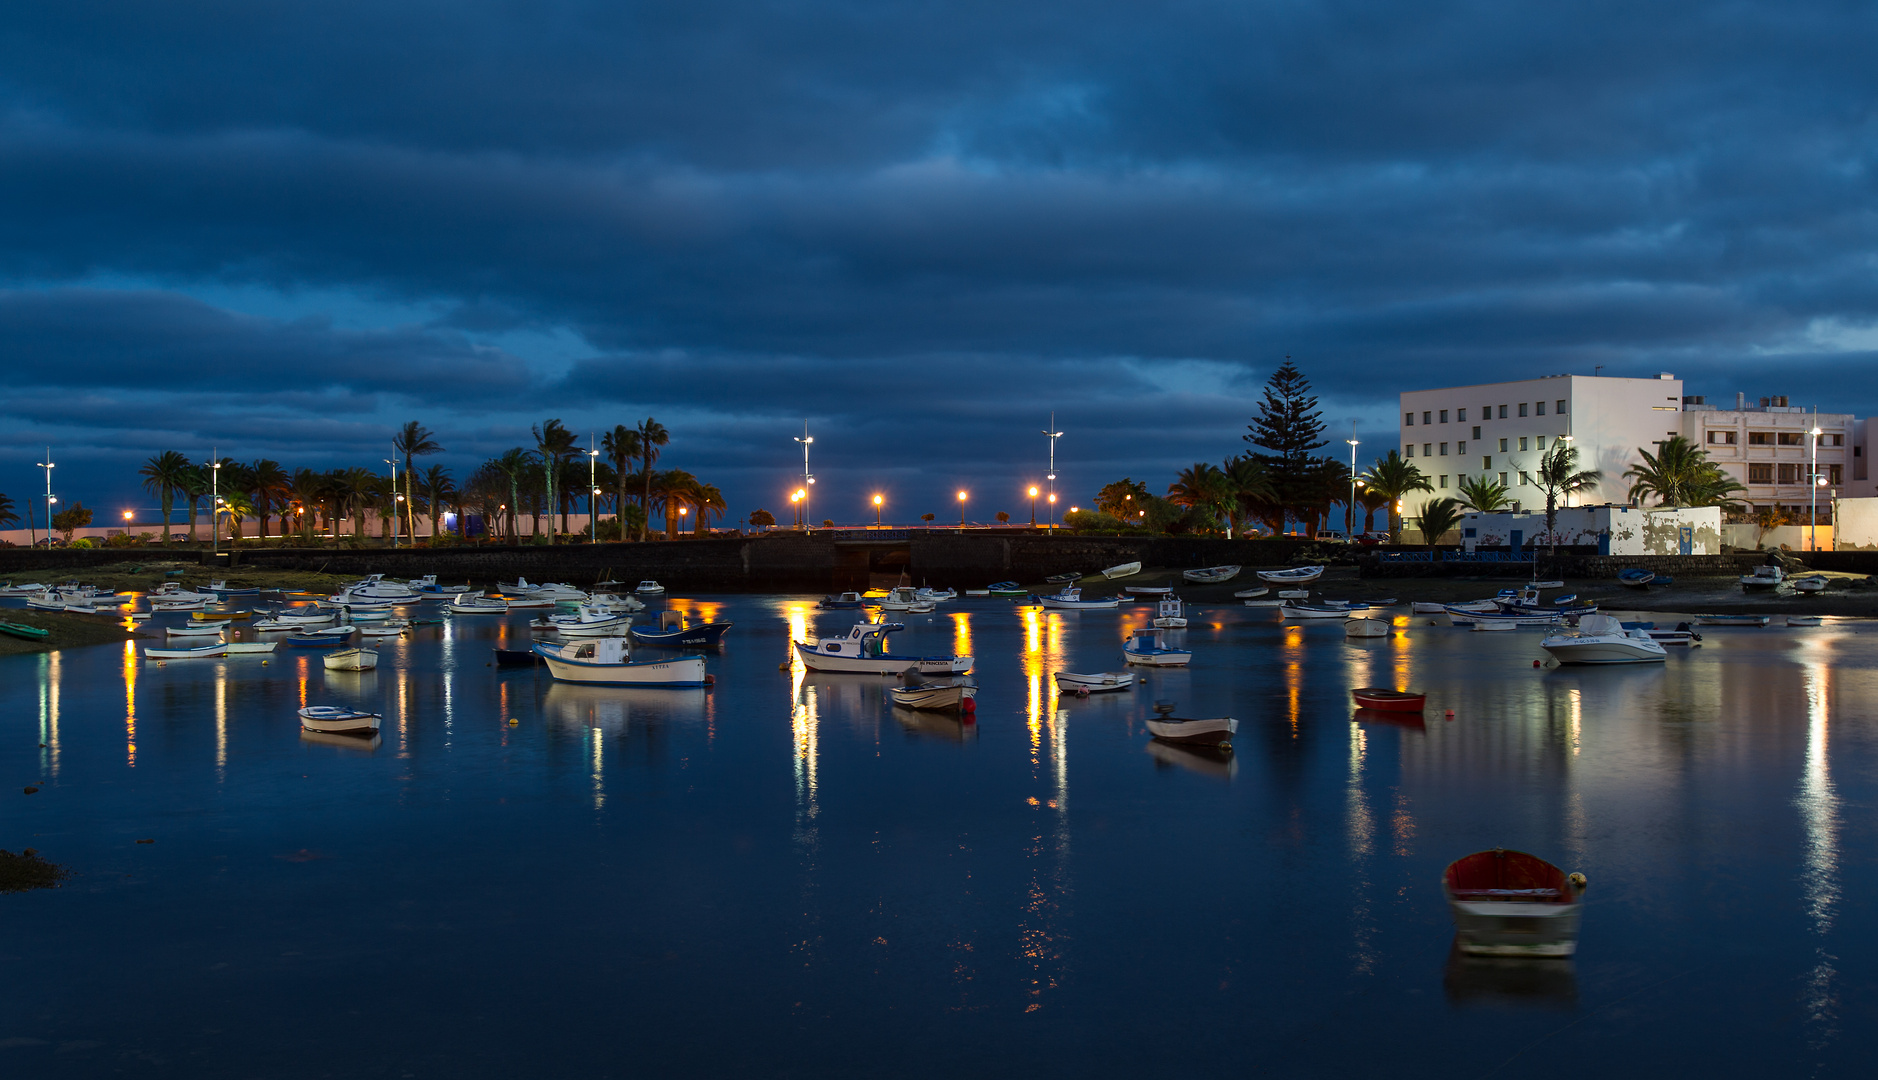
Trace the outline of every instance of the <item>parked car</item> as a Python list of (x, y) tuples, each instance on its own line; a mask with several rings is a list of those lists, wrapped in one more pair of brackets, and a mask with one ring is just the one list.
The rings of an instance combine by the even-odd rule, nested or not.
[(1348, 536), (1340, 531), (1319, 531), (1316, 535), (1317, 540), (1323, 542), (1345, 543), (1349, 542)]
[(1364, 532), (1358, 535), (1357, 542), (1362, 545), (1371, 546), (1390, 541), (1389, 534), (1385, 531), (1372, 531)]

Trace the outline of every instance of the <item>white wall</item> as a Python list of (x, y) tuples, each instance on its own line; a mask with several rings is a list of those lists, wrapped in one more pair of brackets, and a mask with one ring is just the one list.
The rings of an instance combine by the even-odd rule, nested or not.
[[(1561, 508), (1556, 515), (1557, 543), (1561, 546), (1598, 546), (1606, 533), (1609, 537), (1608, 553), (1615, 555), (1680, 555), (1680, 529), (1685, 525), (1693, 528), (1690, 554), (1720, 554), (1723, 537), (1720, 508), (1711, 507), (1667, 510), (1603, 506)], [(1522, 546), (1546, 546), (1551, 543), (1543, 513), (1466, 514), (1462, 519), (1461, 532), (1463, 546), (1470, 541), (1481, 547), (1507, 547), (1514, 531), (1520, 531)]]
[[(1860, 425), (1853, 415), (1749, 408), (1743, 410), (1693, 407), (1683, 414), (1683, 434), (1708, 452), (1709, 457), (1748, 489), (1741, 498), (1757, 506), (1808, 507), (1814, 490), (1810, 480), (1815, 462), (1821, 475), (1830, 477), (1831, 466), (1840, 466), (1841, 484), (1818, 489), (1820, 508), (1826, 512), (1831, 496), (1851, 491), (1856, 474), (1853, 450), (1860, 436)], [(1807, 445), (1807, 433), (1817, 423), (1822, 432), (1822, 443), (1837, 437), (1842, 445), (1822, 445), (1816, 448), (1816, 459)], [(1749, 464), (1773, 465), (1773, 483), (1754, 483)], [(1773, 432), (1774, 445), (1754, 445), (1748, 440), (1754, 432)], [(1791, 466), (1796, 479), (1784, 484), (1778, 482), (1780, 464)], [(1777, 443), (1779, 434), (1799, 435), (1800, 445), (1782, 446)], [(1712, 441), (1712, 433), (1734, 437), (1734, 443)]]
[(1878, 498), (1843, 498), (1838, 501), (1835, 536), (1837, 540), (1836, 548), (1843, 550), (1861, 550), (1878, 548)]

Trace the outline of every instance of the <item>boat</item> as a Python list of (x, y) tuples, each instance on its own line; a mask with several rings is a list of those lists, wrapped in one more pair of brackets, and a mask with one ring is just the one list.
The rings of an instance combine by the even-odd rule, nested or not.
[(1186, 666), (1191, 662), (1192, 654), (1191, 650), (1177, 649), (1167, 647), (1158, 628), (1137, 629), (1124, 645), (1123, 652), (1125, 663), (1143, 666)]
[(223, 596), (257, 596), (262, 590), (258, 587), (238, 587), (230, 586), (226, 580), (214, 580), (200, 590)]
[(1425, 706), (1426, 694), (1376, 687), (1352, 688), (1352, 697), (1358, 708), (1390, 712), (1421, 713)]
[(1081, 590), (1075, 586), (1064, 586), (1058, 593), (1046, 596), (1031, 594), (1030, 598), (1031, 602), (1047, 609), (1086, 610), (1109, 610), (1118, 608), (1120, 601), (1119, 597), (1098, 598), (1086, 600), (1082, 599)]
[[(1492, 618), (1481, 618), (1471, 622), (1470, 629), (1475, 632), (1500, 632), (1517, 630), (1519, 624), (1513, 620)], [(1458, 623), (1454, 625), (1468, 625)]]
[(557, 601), (585, 601), (589, 593), (566, 583), (551, 583), (531, 585), (523, 577), (514, 586), (500, 585), (500, 592), (509, 597), (512, 606), (517, 606), (517, 599), (528, 601), (544, 601), (550, 604)]
[(276, 649), (279, 642), (269, 641), (267, 642), (230, 642), (225, 645), (225, 651), (227, 655), (272, 654)]
[(1824, 575), (1812, 574), (1788, 579), (1787, 584), (1794, 592), (1809, 593), (1817, 593), (1824, 592), (1828, 586), (1828, 580)]
[(1311, 590), (1307, 589), (1283, 589), (1278, 591), (1277, 595), (1280, 599), (1287, 600), (1308, 600)]
[(665, 595), (666, 588), (654, 580), (649, 579), (640, 581), (633, 591), (637, 595), (646, 596)]
[(922, 587), (916, 591), (916, 597), (923, 602), (935, 603), (948, 601), (956, 599), (959, 594), (953, 588), (948, 588), (942, 592)]
[[(1788, 615), (1785, 620), (1785, 625), (1792, 627), (1808, 627), (1821, 625), (1821, 617), (1817, 615)], [(0, 629), (4, 629), (4, 624), (0, 624)]]
[(1785, 572), (1781, 567), (1774, 565), (1762, 565), (1754, 568), (1750, 574), (1740, 576), (1738, 580), (1744, 590), (1766, 590), (1778, 588), (1785, 579)]
[(153, 600), (149, 606), (152, 613), (193, 611), (204, 610), (211, 598), (204, 596), (199, 596), (192, 599), (175, 597), (159, 600)]
[(1534, 626), (1551, 626), (1560, 624), (1564, 618), (1563, 614), (1546, 612), (1530, 613), (1509, 612), (1504, 610), (1486, 611), (1455, 605), (1448, 608), (1450, 623), (1457, 627), (1469, 627), (1481, 622), (1505, 624), (1511, 627)]
[(200, 621), (222, 621), (245, 620), (252, 618), (253, 613), (250, 609), (230, 612), (193, 612), (190, 618)]
[(410, 629), (410, 621), (400, 619), (378, 624), (361, 627), (360, 631), (361, 637), (376, 638), (400, 637)]
[(839, 609), (854, 609), (864, 606), (865, 600), (860, 592), (844, 592), (836, 596), (825, 597), (817, 607), (826, 610)]
[(506, 614), (512, 606), (508, 600), (502, 598), (486, 597), (479, 592), (458, 594), (451, 599), (448, 609), (452, 614), (465, 615)]
[(1131, 576), (1141, 572), (1142, 564), (1138, 561), (1115, 565), (1101, 571), (1103, 577), (1110, 580)]
[(1258, 598), (1266, 596), (1270, 591), (1268, 587), (1261, 586), (1236, 591), (1232, 596), (1239, 599), (1247, 599)]
[(542, 658), (531, 648), (526, 650), (493, 648), (495, 666), (499, 668), (522, 667), (537, 667), (543, 664)]
[(1568, 875), (1554, 865), (1528, 853), (1499, 848), (1467, 855), (1450, 864), (1443, 873), (1442, 884), (1456, 928), (1456, 948), (1472, 955), (1544, 957), (1568, 957), (1575, 954), (1587, 881), (1579, 872)]
[(180, 659), (220, 657), (226, 654), (226, 644), (217, 643), (201, 647), (181, 649), (166, 649), (146, 648), (145, 657), (151, 659)]
[(1442, 614), (1448, 612), (1448, 605), (1436, 602), (1412, 602), (1410, 611), (1415, 614)]
[(220, 635), (227, 629), (223, 624), (217, 623), (209, 624), (179, 625), (165, 627), (165, 634), (169, 637), (215, 637)]
[(1243, 600), (1244, 607), (1271, 608), (1281, 607), (1288, 602), (1280, 599), (1255, 598)]
[(554, 614), (533, 620), (528, 624), (532, 630), (557, 632), (569, 637), (617, 636), (626, 632), (630, 622), (629, 616), (596, 610), (583, 604), (575, 612), (566, 614)]
[(1656, 575), (1651, 571), (1640, 568), (1627, 568), (1620, 571), (1617, 576), (1619, 584), (1633, 589), (1646, 590), (1654, 582)]
[(1045, 577), (1046, 584), (1070, 584), (1079, 581), (1084, 575), (1080, 572), (1069, 572)]
[(888, 595), (878, 601), (878, 605), (882, 610), (893, 611), (905, 611), (922, 602), (917, 595), (917, 590), (909, 586), (897, 586), (889, 590)]
[(1172, 717), (1174, 703), (1167, 701), (1156, 701), (1153, 706), (1156, 717), (1147, 719), (1145, 723), (1149, 731), (1155, 738), (1169, 742), (1220, 745), (1229, 743), (1237, 727), (1237, 719), (1229, 717), (1198, 719)]
[(450, 586), (440, 585), (437, 574), (428, 574), (414, 579), (409, 579), (407, 583), (413, 589), (427, 598), (445, 597), (471, 591), (471, 585)]
[(973, 684), (956, 680), (942, 683), (925, 683), (915, 668), (905, 673), (906, 682), (900, 686), (889, 688), (889, 694), (893, 705), (914, 709), (970, 712), (975, 711), (974, 699), (977, 687)]
[(508, 596), (500, 598), (506, 600), (508, 610), (539, 609), (545, 609), (557, 606), (557, 600), (553, 598), (533, 596)]
[(1086, 674), (1059, 671), (1054, 673), (1054, 678), (1060, 692), (1075, 694), (1079, 696), (1095, 693), (1119, 691), (1129, 689), (1135, 681), (1135, 676), (1127, 671)]
[(35, 595), (45, 592), (48, 587), (43, 584), (34, 583), (19, 585), (8, 584), (0, 587), (0, 596), (22, 596)]
[(1349, 617), (1350, 610), (1342, 605), (1313, 604), (1297, 601), (1286, 601), (1280, 608), (1282, 616), (1287, 619), (1345, 619)]
[(1541, 648), (1563, 664), (1610, 664), (1664, 662), (1666, 651), (1662, 644), (1652, 639), (1646, 630), (1624, 628), (1618, 620), (1608, 615), (1594, 614), (1580, 620), (1577, 630), (1550, 634), (1541, 641)]
[(1156, 615), (1152, 622), (1153, 627), (1164, 629), (1185, 629), (1188, 624), (1184, 609), (1184, 602), (1177, 597), (1170, 596), (1158, 602)]
[(723, 635), (733, 624), (729, 622), (702, 623), (687, 627), (681, 612), (667, 610), (660, 613), (660, 623), (657, 629), (630, 627), (629, 634), (636, 643), (656, 647), (716, 647), (722, 644)]
[(1231, 580), (1241, 572), (1242, 567), (1238, 565), (1222, 565), (1199, 569), (1182, 571), (1182, 577), (1189, 582), (1208, 584), (1222, 583)]
[(1554, 588), (1563, 588), (1565, 583), (1562, 579), (1538, 580), (1536, 579), (1529, 582), (1527, 587), (1534, 590)]
[(1699, 614), (1694, 617), (1697, 625), (1712, 626), (1742, 626), (1765, 627), (1771, 623), (1771, 616), (1746, 614)]
[(1129, 586), (1124, 588), (1123, 592), (1132, 597), (1139, 599), (1157, 599), (1161, 597), (1171, 595), (1173, 590), (1171, 586)]
[(1307, 584), (1315, 581), (1322, 576), (1326, 568), (1321, 565), (1294, 568), (1276, 571), (1257, 571), (1260, 580), (1273, 584)]
[(292, 618), (283, 615), (250, 623), (250, 629), (258, 631), (307, 630), (319, 628), (335, 620), (330, 616), (312, 618)]
[(382, 718), (379, 714), (330, 706), (308, 706), (298, 710), (302, 727), (307, 731), (330, 734), (346, 734), (369, 737), (378, 731)]
[(972, 656), (939, 655), (917, 657), (887, 653), (887, 636), (905, 629), (902, 623), (864, 622), (855, 624), (845, 636), (820, 639), (815, 645), (799, 642), (794, 643), (795, 651), (808, 669), (819, 672), (897, 675), (913, 666), (924, 675), (961, 674), (972, 669)]
[(1357, 638), (1384, 638), (1390, 635), (1391, 625), (1388, 621), (1364, 617), (1347, 619), (1345, 623), (1346, 637)]
[(379, 655), (376, 650), (365, 648), (352, 648), (328, 654), (321, 659), (326, 670), (339, 671), (363, 671), (375, 669)]
[(630, 642), (625, 637), (610, 637), (555, 645), (537, 644), (534, 648), (547, 665), (556, 680), (577, 683), (608, 685), (653, 686), (680, 688), (703, 687), (709, 685), (704, 656), (691, 656), (643, 661), (632, 659)]
[(388, 580), (381, 574), (373, 574), (360, 581), (347, 586), (332, 598), (332, 602), (338, 604), (360, 604), (412, 602), (423, 598), (418, 591), (405, 583)]
[(47, 629), (24, 624), (5, 621), (0, 621), (0, 633), (26, 640), (44, 640), (50, 634)]
[(987, 592), (989, 596), (1010, 597), (1023, 597), (1028, 595), (1029, 591), (1012, 581), (1004, 581), (989, 585)]

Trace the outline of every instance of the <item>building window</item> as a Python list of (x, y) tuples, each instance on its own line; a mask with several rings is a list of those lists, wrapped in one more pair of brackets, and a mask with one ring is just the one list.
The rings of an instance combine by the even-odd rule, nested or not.
[(1749, 482), (1753, 484), (1772, 484), (1774, 480), (1773, 465), (1765, 463), (1752, 463), (1748, 465)]
[(1804, 446), (1804, 433), (1794, 432), (1780, 432), (1777, 436), (1777, 444), (1781, 446)]
[(1412, 459), (1415, 455), (1415, 444), (1405, 444), (1405, 457)]
[(1530, 486), (1531, 482), (1528, 472), (1522, 471), (1519, 473), (1520, 479), (1521, 486)]
[(1545, 450), (1545, 436), (1538, 436), (1536, 439), (1536, 448), (1540, 450)]
[(1478, 426), (1473, 426), (1471, 430), (1471, 437), (1476, 440), (1481, 439), (1481, 428)]
[(1444, 490), (1447, 486), (1447, 482), (1448, 478), (1446, 474), (1439, 474), (1437, 487)]
[(1498, 448), (1499, 452), (1504, 453), (1508, 451), (1508, 439), (1502, 437), (1498, 442)]
[(1737, 441), (1737, 432), (1731, 430), (1727, 431), (1712, 430), (1707, 433), (1707, 443), (1719, 445), (1735, 445)]
[(1422, 423), (1425, 425), (1431, 423), (1431, 411), (1423, 411), (1422, 416)]
[(1498, 482), (1501, 487), (1507, 486), (1508, 476), (1507, 472), (1500, 472), (1498, 475)]
[(1404, 426), (1414, 426), (1415, 422), (1414, 415), (1412, 412), (1405, 412)]
[(1819, 439), (1819, 445), (1824, 446), (1843, 447), (1843, 434), (1822, 434)]
[(1522, 418), (1528, 416), (1528, 407), (1527, 403), (1523, 402), (1518, 404), (1518, 416)]
[(1441, 456), (1448, 456), (1448, 448), (1449, 444), (1445, 442), (1439, 444), (1439, 452)]
[(1799, 468), (1798, 464), (1780, 463), (1778, 467), (1778, 482), (1782, 485), (1800, 483)]
[(1503, 404), (1499, 406), (1498, 413), (1498, 418), (1507, 418), (1507, 406)]
[(1557, 399), (1555, 411), (1557, 415), (1563, 415), (1567, 413), (1567, 399)]
[(1528, 443), (1529, 441), (1527, 437), (1519, 437), (1519, 451), (1527, 451), (1529, 447)]
[(1842, 483), (1843, 471), (1843, 466), (1838, 464), (1831, 464), (1824, 467), (1827, 479), (1830, 485), (1837, 486)]
[(1432, 457), (1432, 443), (1424, 443), (1422, 451), (1422, 457)]
[(1773, 432), (1763, 431), (1749, 431), (1748, 436), (1748, 445), (1753, 446), (1765, 446), (1774, 445)]
[(1448, 410), (1441, 410), (1439, 416), (1439, 422), (1444, 424), (1449, 422), (1449, 414)]
[(1457, 486), (1464, 486), (1467, 482), (1466, 474), (1457, 474), (1456, 479)]
[(1467, 408), (1461, 408), (1457, 410), (1457, 422), (1466, 422), (1467, 418)]
[(1493, 419), (1493, 410), (1492, 406), (1486, 406), (1481, 408), (1480, 412), (1483, 419)]
[(1540, 416), (1546, 415), (1545, 401), (1540, 401), (1535, 404), (1535, 415)]
[(1492, 465), (1492, 460), (1491, 456), (1483, 456), (1482, 460), (1483, 462), (1483, 469), (1491, 469)]
[(1457, 443), (1457, 454), (1464, 456), (1467, 452), (1467, 441), (1461, 441)]

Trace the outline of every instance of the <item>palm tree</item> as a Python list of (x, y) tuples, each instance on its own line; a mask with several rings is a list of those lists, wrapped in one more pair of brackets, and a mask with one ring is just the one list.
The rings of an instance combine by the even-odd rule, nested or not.
[(15, 510), (15, 505), (10, 497), (0, 492), (0, 526), (17, 525), (20, 519)]
[(1484, 472), (1462, 481), (1458, 486), (1459, 502), (1464, 508), (1481, 513), (1492, 513), (1506, 509), (1510, 504), (1506, 487)]
[(143, 486), (158, 497), (163, 515), (163, 532), (160, 543), (167, 545), (170, 541), (170, 518), (175, 496), (184, 486), (187, 471), (192, 468), (187, 458), (177, 451), (164, 451), (150, 458), (138, 471), (143, 480)]
[(642, 508), (645, 512), (645, 522), (641, 524), (640, 539), (645, 541), (651, 513), (651, 504), (653, 480), (652, 467), (660, 455), (660, 448), (669, 444), (670, 438), (668, 430), (651, 417), (637, 427), (644, 485)]
[(1363, 508), (1364, 514), (1365, 533), (1375, 511), (1383, 509), (1391, 505), (1393, 501), (1383, 494), (1371, 491), (1361, 485), (1359, 480), (1356, 498), (1357, 504)]
[(394, 437), (394, 449), (403, 456), (405, 472), (405, 498), (407, 510), (407, 531), (414, 539), (415, 533), (411, 486), (412, 459), (416, 456), (423, 456), (441, 452), (444, 448), (434, 440), (433, 433), (416, 421), (408, 421), (402, 427)]
[(533, 426), (531, 430), (537, 445), (536, 452), (547, 483), (547, 508), (550, 517), (548, 543), (554, 543), (552, 519), (555, 509), (555, 477), (563, 460), (573, 448), (575, 436), (557, 419), (551, 419), (541, 424)]
[(1224, 470), (1209, 463), (1199, 462), (1180, 472), (1175, 482), (1169, 486), (1167, 497), (1170, 502), (1215, 518), (1226, 518), (1230, 530), (1231, 517), (1236, 505), (1234, 486)]
[(1238, 533), (1241, 522), (1248, 517), (1259, 518), (1278, 502), (1277, 491), (1264, 464), (1251, 455), (1242, 455), (1227, 459), (1222, 468), (1233, 489), (1232, 505), (1228, 512), (1229, 538)]
[[(298, 524), (304, 541), (310, 542), (326, 497), (326, 476), (309, 468), (300, 468), (294, 472), (289, 486), (290, 497), (299, 504)], [(286, 511), (283, 507), (283, 533)]]
[(1715, 505), (1728, 510), (1740, 510), (1741, 504), (1731, 496), (1747, 489), (1707, 457), (1706, 451), (1684, 437), (1677, 434), (1659, 444), (1655, 455), (1638, 448), (1644, 463), (1626, 469), (1625, 477), (1634, 479), (1627, 496), (1634, 502), (1641, 502), (1642, 496), (1655, 495), (1660, 506), (1674, 507)]
[(631, 465), (641, 454), (640, 432), (635, 429), (617, 424), (614, 429), (602, 436), (602, 448), (615, 472), (617, 488), (615, 508), (615, 514), (622, 526), (620, 537), (624, 541), (624, 510), (626, 499), (626, 487), (631, 470)]
[(715, 514), (720, 520), (727, 515), (728, 509), (727, 503), (722, 493), (714, 484), (700, 484), (695, 492), (698, 511), (698, 519), (694, 526), (694, 534), (702, 534), (707, 531), (706, 523), (709, 516)]
[(1545, 491), (1545, 513), (1547, 533), (1551, 537), (1550, 554), (1555, 556), (1557, 547), (1556, 518), (1558, 496), (1568, 496), (1596, 485), (1603, 478), (1599, 470), (1577, 471), (1578, 451), (1573, 443), (1559, 438), (1541, 457), (1536, 474), (1539, 485)]
[(444, 502), (457, 497), (457, 489), (447, 468), (440, 465), (430, 465), (421, 478), (421, 486), (426, 498), (429, 515), (431, 519), (433, 540), (438, 533), (440, 510)]
[[(251, 486), (246, 489), (260, 523), (259, 537), (269, 536), (269, 520), (275, 510), (284, 508), (286, 502), (291, 496), (291, 480), (278, 461), (270, 459), (260, 459), (247, 466), (247, 472), (251, 479)], [(283, 515), (282, 535), (286, 532)]]
[(676, 539), (680, 508), (695, 503), (698, 480), (687, 471), (674, 469), (660, 472), (655, 479), (653, 494), (663, 508), (665, 531), (667, 540)]
[(1462, 506), (1457, 500), (1444, 497), (1427, 501), (1421, 505), (1419, 516), (1419, 526), (1425, 541), (1432, 552), (1442, 535), (1457, 525), (1462, 515)]
[(189, 537), (191, 544), (197, 541), (196, 531), (198, 510), (201, 500), (211, 492), (212, 484), (208, 468), (201, 465), (189, 464), (182, 473), (182, 480), (177, 486), (179, 492), (188, 500), (189, 520)]
[(507, 479), (510, 495), (507, 516), (507, 534), (512, 543), (516, 538), (516, 518), (520, 508), (520, 488), (523, 476), (530, 470), (530, 456), (528, 451), (520, 447), (515, 447), (486, 463)]
[(1413, 464), (1401, 457), (1400, 452), (1392, 448), (1385, 457), (1377, 459), (1371, 469), (1360, 478), (1365, 489), (1386, 500), (1391, 544), (1399, 544), (1402, 524), (1399, 501), (1411, 491), (1430, 492), (1434, 490), (1428, 478)]
[(227, 516), (231, 532), (230, 539), (231, 545), (238, 543), (241, 537), (245, 520), (254, 514), (254, 507), (245, 491), (235, 490), (222, 497), (222, 503), (218, 510)]

